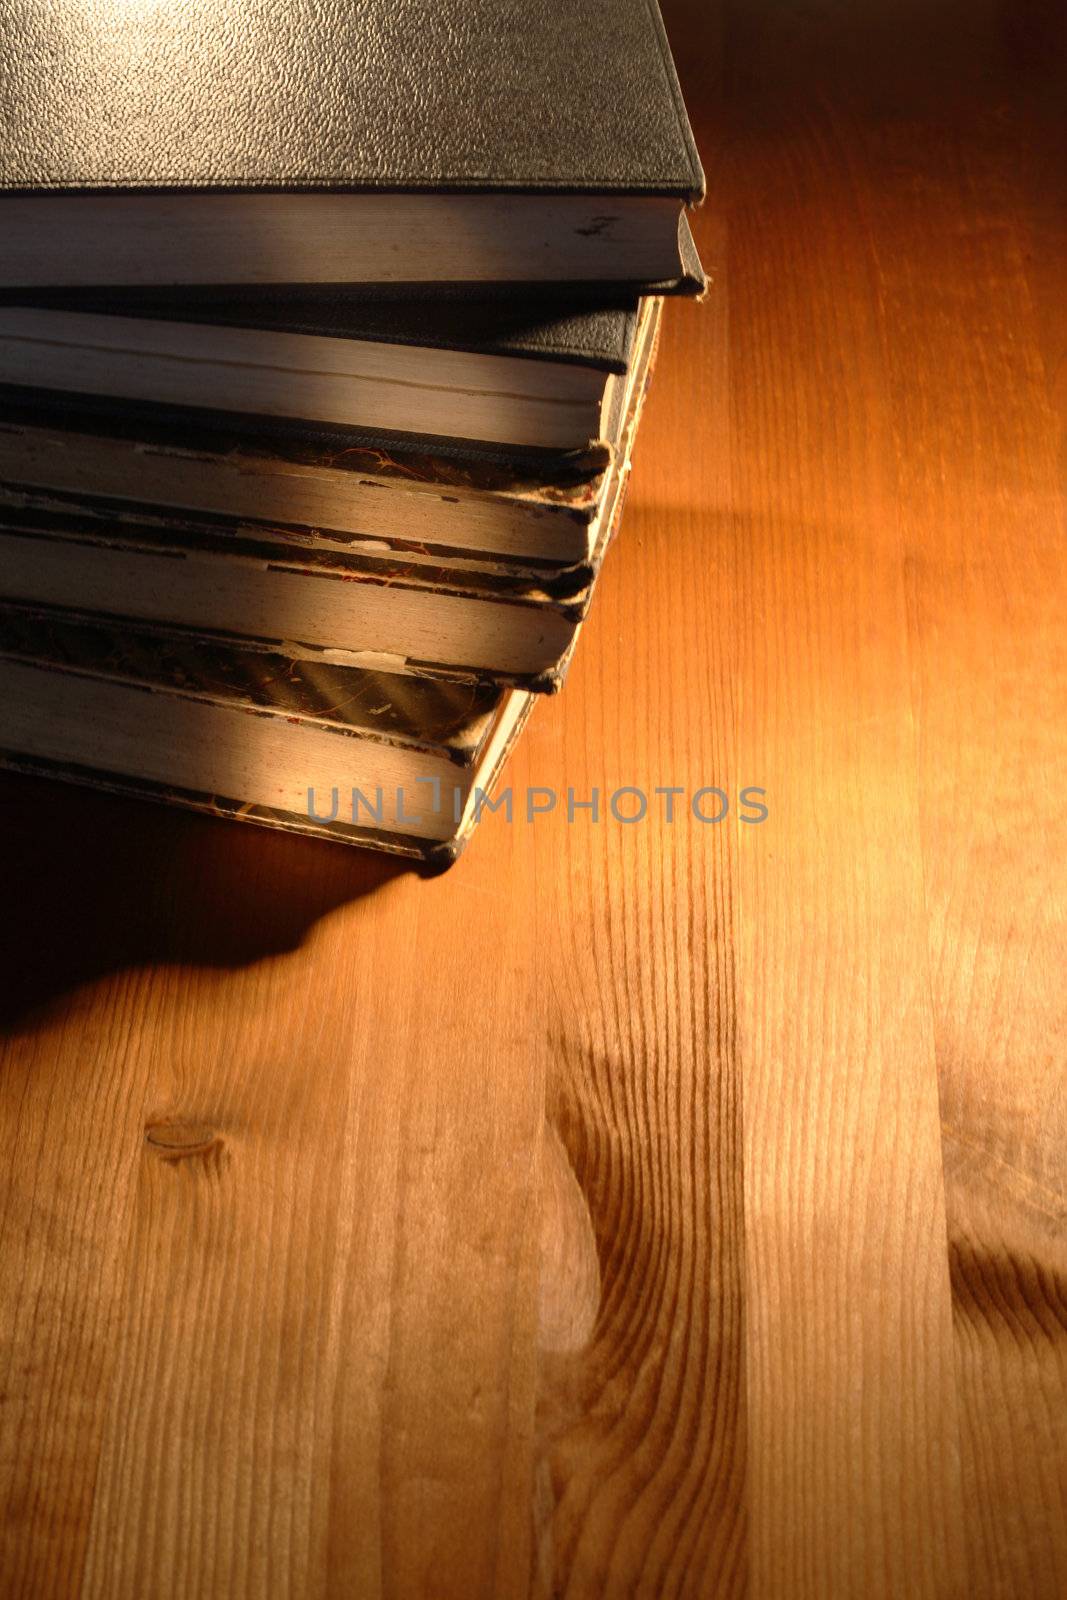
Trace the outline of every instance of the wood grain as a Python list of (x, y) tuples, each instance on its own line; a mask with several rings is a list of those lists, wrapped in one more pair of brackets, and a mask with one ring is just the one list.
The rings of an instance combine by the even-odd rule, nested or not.
[[(745, 1591), (745, 1433), (742, 1319), (741, 1114), (737, 1027), (735, 827), (694, 822), (689, 797), (705, 785), (739, 786), (733, 753), (736, 722), (734, 644), (723, 552), (710, 551), (701, 507), (727, 498), (726, 459), (696, 452), (682, 480), (647, 479), (628, 515), (628, 560), (615, 560), (597, 616), (599, 650), (586, 656), (581, 678), (530, 727), (529, 746), (538, 770), (585, 801), (596, 780), (604, 815), (598, 824), (557, 811), (537, 833), (538, 920), (545, 931), (539, 978), (549, 1003), (548, 1120), (575, 1180), (599, 1266), (600, 1302), (580, 1341), (541, 1356), (539, 1547), (546, 1593), (699, 1593), (713, 1570), (722, 1594)], [(642, 467), (673, 442), (684, 456), (695, 420), (717, 432), (727, 418), (725, 299), (716, 299), (704, 326), (690, 307), (667, 323), (663, 360), (679, 368), (696, 324), (718, 355), (697, 367), (688, 386), (663, 386), (642, 439)], [(649, 792), (650, 814), (638, 825), (613, 822), (608, 798), (626, 786)], [(678, 786), (673, 823), (652, 788)]]
[[(738, 870), (742, 1053), (753, 1589), (758, 1595), (945, 1594), (961, 1565), (961, 1497), (936, 1069), (928, 974), (896, 464), (876, 309), (870, 298), (869, 240), (852, 220), (848, 135), (814, 113), (801, 146), (776, 143), (757, 160), (736, 156), (755, 201), (729, 251), (731, 439), (735, 509), (729, 522), (745, 609), (740, 625), (738, 760), (774, 795), (773, 830), (743, 841)], [(784, 228), (807, 293), (804, 318), (779, 287), (776, 238)]]
[[(1067, 1121), (1064, 902), (1055, 874), (1067, 851), (1063, 810), (1067, 667), (1064, 633), (1061, 438), (1047, 358), (1063, 361), (1063, 325), (1043, 351), (1029, 278), (1015, 172), (1021, 157), (1018, 135), (988, 122), (978, 124), (951, 167), (908, 210), (918, 225), (909, 250), (887, 246), (880, 262), (885, 306), (893, 324), (917, 336), (934, 292), (945, 362), (927, 379), (922, 414), (898, 355), (891, 364), (901, 475), (915, 700), (920, 707), (919, 794), (948, 1211), (948, 1226), (972, 1566), (988, 1595), (1067, 1593), (1067, 1465), (1063, 1401), (1067, 1386)], [(946, 194), (957, 195), (957, 221), (947, 226)], [(936, 529), (939, 561), (928, 555)]]
[[(430, 881), (371, 857), (26, 781), (0, 787), (4, 937), (0, 1017), (0, 1594), (23, 1597), (320, 1596), (985, 1596), (1054, 1600), (1067, 1591), (1067, 1209), (1065, 1056), (1063, 403), (1062, 17), (1038, 5), (677, 4), (664, 6), (710, 182), (697, 230), (714, 285), (705, 305), (670, 305), (625, 520), (563, 696), (539, 707), (509, 770), (516, 820), (488, 817), (458, 868)], [(600, 794), (601, 815), (522, 817), (526, 786)], [(733, 801), (723, 823), (697, 822), (687, 797), (714, 784)], [(619, 824), (607, 801), (623, 785), (650, 795), (645, 821)], [(742, 823), (736, 797), (746, 784), (766, 789), (767, 822)], [(655, 786), (684, 789), (671, 822)]]

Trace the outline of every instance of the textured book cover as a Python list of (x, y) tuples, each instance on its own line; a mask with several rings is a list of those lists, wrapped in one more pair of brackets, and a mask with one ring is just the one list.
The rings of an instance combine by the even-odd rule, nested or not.
[(174, 6), (108, 0), (89, 6), (9, 0), (5, 9), (4, 138), (0, 146), (0, 286), (67, 285), (597, 283), (692, 286), (679, 224), (683, 207), (703, 197), (704, 181), (656, 0), (433, 0), (368, 0), (345, 6), (330, 0), (193, 0)]
[(4, 138), (0, 147), (0, 190), (15, 194), (273, 191), (557, 191), (700, 198), (704, 182), (655, 0), (458, 0), (364, 0), (358, 5), (326, 0), (189, 0), (182, 4), (39, 4), (37, 0), (7, 0), (4, 9)]

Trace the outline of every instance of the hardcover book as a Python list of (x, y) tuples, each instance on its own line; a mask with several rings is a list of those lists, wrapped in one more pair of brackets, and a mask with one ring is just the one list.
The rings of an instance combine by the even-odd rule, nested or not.
[(40, 610), (0, 605), (0, 767), (179, 804), (223, 816), (373, 847), (447, 866), (465, 844), (531, 706), (530, 696), (474, 686), (432, 682), (240, 649)]
[(283, 435), (288, 424), (319, 425), (352, 443), (400, 444), (414, 439), (440, 450), (517, 459), (536, 453), (573, 453), (609, 438), (618, 419), (618, 399), (633, 353), (641, 302), (624, 296), (592, 306), (566, 301), (473, 299), (429, 307), (425, 301), (367, 302), (347, 291), (327, 299), (126, 298), (65, 297), (54, 303), (0, 304), (0, 400), (30, 412), (54, 414), (66, 404), (99, 416), (149, 415), (161, 425), (255, 428), (262, 418)]
[[(147, 622), (190, 635), (234, 640), (247, 648), (280, 651), (297, 658), (474, 682), (489, 681), (550, 693), (560, 686), (592, 594), (592, 584), (564, 599), (501, 577), (399, 560), (295, 551), (157, 524), (122, 523), (30, 509), (10, 511), (0, 503), (0, 599), (110, 617), (115, 628)], [(606, 547), (621, 511), (626, 476), (615, 469), (601, 541)], [(593, 553), (594, 571), (602, 560), (603, 546)]]
[(704, 181), (655, 0), (434, 0), (373, 0), (342, 7), (325, 0), (197, 0), (181, 5), (40, 5), (34, 0), (9, 0), (5, 13), (4, 138), (0, 151), (0, 285), (592, 282), (661, 283), (684, 276), (679, 247), (680, 208), (702, 198)]
[(629, 365), (608, 441), (563, 460), (513, 463), (359, 447), (342, 432), (286, 428), (273, 435), (203, 426), (185, 419), (184, 426), (155, 424), (143, 414), (104, 415), (97, 407), (40, 397), (0, 400), (0, 517), (10, 525), (18, 514), (74, 515), (98, 530), (157, 526), (173, 546), (200, 539), (229, 540), (234, 549), (276, 547), (299, 565), (304, 550), (321, 557), (360, 557), (512, 577), (521, 587), (538, 586), (556, 595), (572, 594), (588, 585), (604, 525), (610, 516), (614, 463), (628, 464), (640, 405), (653, 357), (661, 305), (646, 299), (627, 338)]

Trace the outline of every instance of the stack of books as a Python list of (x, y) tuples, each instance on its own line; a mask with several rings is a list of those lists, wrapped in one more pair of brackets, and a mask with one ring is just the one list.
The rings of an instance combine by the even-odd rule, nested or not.
[(655, 1), (372, 0), (346, 10), (322, 0), (219, 0), (218, 7), (46, 8), (15, 0), (16, 29), (5, 49), (5, 141), (0, 151), (0, 765), (446, 862), (460, 850), (537, 696), (560, 687), (620, 516), (664, 299), (704, 288), (684, 209), (703, 196), (703, 179)]

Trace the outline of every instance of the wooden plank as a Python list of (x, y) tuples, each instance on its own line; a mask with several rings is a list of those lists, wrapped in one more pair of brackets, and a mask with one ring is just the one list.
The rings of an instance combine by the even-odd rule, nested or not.
[(936, 1073), (929, 992), (901, 539), (878, 309), (870, 294), (870, 254), (850, 215), (849, 136), (827, 116), (788, 114), (761, 138), (763, 111), (738, 108), (725, 187), (728, 194), (732, 513), (723, 531), (735, 548), (738, 596), (738, 756), (747, 777), (768, 789), (767, 827), (741, 831), (737, 868), (739, 1033), (743, 1069), (747, 1359), (752, 1583), (759, 1596), (948, 1594), (961, 1565), (961, 1496)]
[[(934, 171), (916, 134), (871, 139), (871, 228), (877, 228), (880, 292), (893, 338), (887, 340), (905, 527), (933, 1005), (940, 1084), (971, 1568), (990, 1597), (1067, 1593), (1067, 1101), (1065, 1097), (1067, 902), (1059, 869), (1067, 854), (1062, 798), (1067, 781), (1067, 662), (1063, 495), (1056, 402), (1064, 345), (1062, 297), (1058, 328), (1027, 279), (1032, 242), (1042, 266), (1064, 254), (1067, 206), (1041, 212), (1036, 239), (1026, 229), (1028, 195), (1020, 183), (1039, 108), (1024, 85), (994, 119), (980, 115), (943, 145)], [(923, 365), (921, 386), (906, 359), (932, 324), (938, 329), (937, 358)], [(922, 188), (893, 175), (924, 170)]]
[(388, 868), (354, 857), (317, 876), (314, 861), (292, 841), (204, 826), (193, 819), (58, 787), (8, 779), (2, 787), (4, 920), (0, 1006), (7, 1036), (2, 1051), (3, 1204), (0, 1213), (0, 1280), (4, 1285), (2, 1410), (0, 1414), (0, 1566), (11, 1593), (76, 1594), (84, 1560), (106, 1412), (121, 1338), (126, 1261), (138, 1173), (145, 1153), (145, 1115), (157, 1042), (155, 996), (168, 993), (176, 964), (200, 958), (209, 985), (215, 972), (298, 941), (301, 929), (344, 897), (383, 879)]
[[(8, 1048), (5, 1149), (10, 1153), (4, 1282), (15, 1284), (5, 1427), (7, 1573), (31, 1594), (320, 1593), (342, 1579), (363, 1594), (393, 1582), (442, 1594), (505, 1593), (530, 1543), (534, 1371), (527, 1357), (536, 1310), (537, 1212), (532, 1206), (543, 1090), (505, 882), (519, 889), (505, 826), (464, 876), (423, 883), (375, 859), (104, 800), (75, 798), (96, 815), (100, 847), (113, 827), (139, 834), (124, 883), (55, 874), (45, 914), (59, 922), (59, 897), (115, 891), (110, 916), (139, 885), (155, 904), (133, 910), (142, 936), (165, 918), (148, 970), (99, 979), (54, 1027), (30, 1030)], [(49, 850), (53, 824), (76, 815), (68, 790), (52, 808), (37, 846)], [(489, 953), (456, 974), (454, 951)], [(32, 857), (34, 816), (21, 842)]]
[[(663, 377), (649, 401), (622, 543), (610, 558), (565, 696), (531, 727), (529, 741), (538, 781), (561, 794), (558, 810), (535, 824), (541, 980), (550, 1004), (546, 1156), (558, 1163), (541, 1295), (557, 1311), (565, 1295), (547, 1274), (559, 1273), (570, 1290), (570, 1317), (541, 1330), (538, 1593), (578, 1595), (631, 1592), (654, 1595), (742, 1594), (746, 1584), (739, 1061), (736, 1034), (734, 828), (696, 822), (689, 801), (703, 785), (736, 786), (734, 675), (729, 583), (705, 507), (728, 499), (727, 457), (699, 449), (700, 433), (726, 418), (724, 296), (705, 308), (673, 308), (663, 335)], [(568, 822), (563, 795), (587, 802), (599, 790), (600, 821), (580, 809)], [(672, 788), (673, 822), (657, 788)]]

